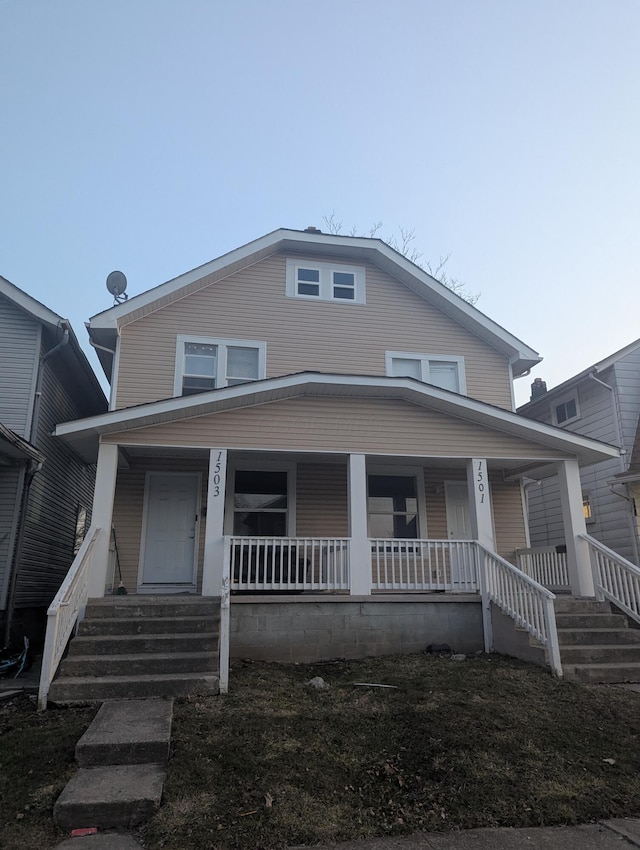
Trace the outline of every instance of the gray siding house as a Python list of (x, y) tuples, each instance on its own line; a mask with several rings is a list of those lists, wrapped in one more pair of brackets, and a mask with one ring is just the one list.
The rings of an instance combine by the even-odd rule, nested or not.
[[(640, 411), (640, 340), (639, 339), (549, 391), (539, 378), (533, 383), (531, 400), (517, 410), (521, 415), (618, 446), (622, 449), (622, 456), (582, 467), (580, 471), (582, 485), (584, 510), (588, 533), (605, 545), (634, 563), (639, 564), (640, 544), (638, 534), (637, 511), (640, 507), (637, 503), (628, 477)], [(565, 544), (557, 476), (527, 483), (526, 487), (529, 521), (530, 546), (535, 548)]]
[(106, 398), (68, 322), (0, 276), (0, 620), (2, 645), (25, 634), (35, 643), (42, 637), (46, 610), (71, 564), (78, 539), (89, 524), (96, 468), (85, 463), (67, 446), (51, 435), (58, 422), (104, 412), (107, 408)]

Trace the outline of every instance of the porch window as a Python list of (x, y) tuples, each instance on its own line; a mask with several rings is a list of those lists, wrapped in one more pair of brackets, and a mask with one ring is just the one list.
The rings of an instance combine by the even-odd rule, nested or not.
[(419, 535), (417, 482), (415, 476), (389, 475), (370, 474), (368, 478), (368, 497), (369, 535), (374, 538), (418, 539)]
[(266, 346), (264, 342), (194, 337), (179, 335), (177, 341), (174, 395), (189, 395), (223, 387), (231, 386), (263, 378), (265, 373)]
[(464, 370), (464, 358), (459, 356), (418, 354), (399, 352), (386, 352), (386, 371), (388, 376), (403, 377), (410, 377), (435, 386), (458, 393), (466, 393), (466, 388)]
[(287, 536), (287, 522), (288, 502), (287, 471), (277, 471), (237, 470), (235, 474), (233, 534), (239, 536), (263, 536), (268, 537)]

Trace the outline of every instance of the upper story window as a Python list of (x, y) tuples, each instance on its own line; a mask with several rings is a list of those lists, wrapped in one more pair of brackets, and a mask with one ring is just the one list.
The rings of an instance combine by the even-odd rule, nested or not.
[(232, 386), (265, 377), (266, 346), (264, 342), (242, 340), (220, 339), (179, 335), (177, 339), (176, 364), (174, 388), (174, 395), (189, 395), (223, 387)]
[(553, 405), (553, 412), (554, 424), (559, 425), (565, 425), (581, 417), (580, 415), (577, 398), (576, 396), (569, 398), (558, 404)]
[(361, 304), (365, 304), (365, 269), (360, 267), (328, 263), (306, 262), (302, 260), (287, 259), (286, 268), (286, 293), (288, 297), (300, 298), (309, 300), (332, 301)]
[(466, 385), (464, 369), (464, 358), (460, 356), (420, 354), (397, 352), (386, 352), (386, 372), (388, 376), (403, 377), (411, 377), (444, 389), (459, 393), (466, 394)]

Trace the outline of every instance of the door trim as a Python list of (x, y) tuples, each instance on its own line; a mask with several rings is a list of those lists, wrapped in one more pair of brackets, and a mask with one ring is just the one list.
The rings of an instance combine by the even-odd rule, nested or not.
[[(197, 574), (199, 559), (199, 547), (201, 512), (202, 486), (202, 472), (192, 472), (166, 471), (157, 469), (145, 471), (145, 480), (143, 504), (143, 511), (137, 580), (137, 594), (148, 594), (195, 593), (197, 589)], [(169, 584), (164, 583), (160, 584), (143, 583), (144, 563), (149, 506), (150, 480), (153, 475), (176, 476), (188, 476), (196, 479), (196, 513), (198, 518), (195, 524), (194, 546), (192, 576), (192, 582)]]

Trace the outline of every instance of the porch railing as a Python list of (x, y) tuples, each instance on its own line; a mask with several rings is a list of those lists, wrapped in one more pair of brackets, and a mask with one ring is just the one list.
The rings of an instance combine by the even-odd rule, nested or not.
[(349, 574), (349, 538), (309, 538), (303, 537), (289, 538), (237, 537), (229, 537), (230, 581), (232, 591), (256, 592), (275, 591), (285, 592), (312, 591), (348, 591), (350, 583)]
[(580, 538), (587, 542), (589, 549), (596, 593), (597, 598), (609, 600), (634, 620), (640, 623), (640, 568), (603, 544), (589, 535), (580, 535)]
[(478, 588), (474, 540), (424, 540), (379, 538), (371, 539), (372, 561), (372, 589), (378, 591), (404, 590), (409, 591), (445, 591), (476, 592)]
[(521, 549), (516, 550), (517, 565), (524, 572), (540, 584), (548, 588), (568, 588), (570, 584), (568, 574), (566, 552), (557, 552), (557, 546)]
[(49, 689), (77, 621), (82, 618), (88, 597), (93, 551), (97, 539), (102, 532), (100, 528), (91, 526), (65, 578), (47, 612), (47, 623), (38, 696), (38, 707), (41, 711), (46, 708)]
[(549, 590), (498, 555), (477, 544), (481, 562), (483, 603), (492, 602), (513, 619), (517, 625), (525, 629), (547, 649), (550, 666), (555, 674), (562, 677), (562, 670), (554, 607), (555, 595)]

